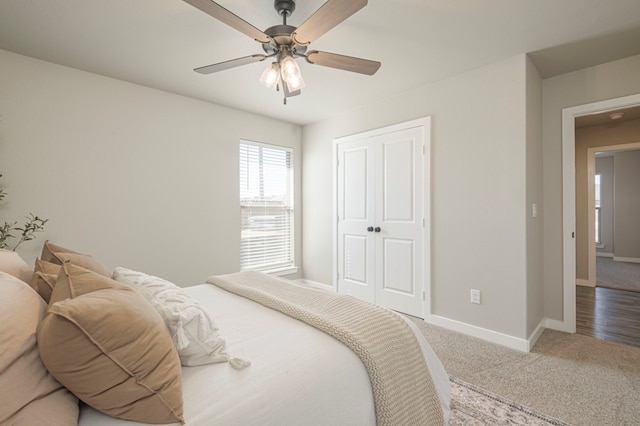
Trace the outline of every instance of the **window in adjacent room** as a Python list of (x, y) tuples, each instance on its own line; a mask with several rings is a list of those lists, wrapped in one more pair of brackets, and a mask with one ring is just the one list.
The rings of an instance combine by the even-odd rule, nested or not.
[(601, 222), (602, 222), (601, 217), (601, 174), (595, 174), (595, 228), (595, 241), (596, 245), (602, 245), (601, 236), (601, 231), (602, 227)]
[(293, 193), (293, 149), (242, 140), (240, 144), (240, 199), (241, 221), (241, 270), (253, 270), (274, 273), (290, 273), (294, 271), (294, 216)]

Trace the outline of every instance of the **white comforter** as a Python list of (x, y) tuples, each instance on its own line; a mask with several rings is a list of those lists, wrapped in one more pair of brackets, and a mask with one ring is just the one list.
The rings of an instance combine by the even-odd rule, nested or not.
[[(333, 338), (299, 321), (208, 284), (203, 284), (184, 289), (206, 309), (217, 324), (221, 336), (225, 338), (230, 356), (251, 360), (251, 366), (243, 370), (235, 370), (227, 363), (183, 368), (184, 416), (187, 426), (244, 425), (375, 425), (375, 413), (371, 388), (366, 370), (357, 356), (348, 348)], [(416, 332), (442, 403), (446, 420), (449, 416), (450, 386), (448, 377), (441, 363), (413, 323), (408, 321)], [(84, 405), (80, 412), (79, 426), (143, 425), (110, 417)]]

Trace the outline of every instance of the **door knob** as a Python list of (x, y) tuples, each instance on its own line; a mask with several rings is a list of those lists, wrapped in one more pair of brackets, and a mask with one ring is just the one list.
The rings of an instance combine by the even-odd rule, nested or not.
[(376, 232), (380, 232), (381, 230), (381, 228), (379, 227), (375, 227), (374, 230)]
[(367, 229), (368, 232), (373, 232), (374, 230), (375, 229), (371, 226), (370, 225)]

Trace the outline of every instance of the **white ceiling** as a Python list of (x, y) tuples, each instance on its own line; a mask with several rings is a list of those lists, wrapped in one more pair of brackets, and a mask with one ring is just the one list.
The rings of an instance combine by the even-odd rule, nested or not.
[[(192, 68), (263, 52), (258, 43), (180, 0), (0, 0), (0, 48), (67, 66), (299, 124), (319, 121), (339, 112), (393, 97), (399, 93), (519, 54), (528, 52), (545, 77), (640, 53), (640, 0), (373, 0), (363, 9), (311, 44), (313, 49), (377, 60), (383, 64), (377, 74), (371, 77), (314, 65), (298, 60), (307, 85), (301, 96), (289, 99), (288, 105), (283, 105), (281, 95), (261, 85), (257, 80), (267, 63), (261, 62), (209, 75), (196, 74)], [(281, 23), (271, 0), (218, 0), (220, 4), (260, 29)], [(297, 26), (322, 4), (322, 0), (298, 0), (296, 11), (287, 23)]]

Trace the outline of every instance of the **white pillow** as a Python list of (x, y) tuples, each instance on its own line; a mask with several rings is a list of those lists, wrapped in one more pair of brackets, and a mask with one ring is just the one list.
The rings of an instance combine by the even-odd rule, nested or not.
[(170, 282), (158, 277), (120, 267), (116, 267), (113, 273), (113, 279), (121, 283), (131, 286), (147, 299), (163, 318), (171, 334), (182, 364), (186, 366), (194, 366), (213, 363), (230, 361), (233, 368), (240, 369), (250, 365), (246, 361), (238, 359), (231, 359), (225, 350), (225, 340), (219, 336), (217, 327), (210, 317), (197, 301), (192, 298), (180, 287)]

